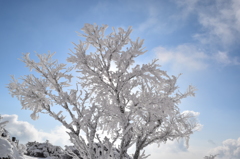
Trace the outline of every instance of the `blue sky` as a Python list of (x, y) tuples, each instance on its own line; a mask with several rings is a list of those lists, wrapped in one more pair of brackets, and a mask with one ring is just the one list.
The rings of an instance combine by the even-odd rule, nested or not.
[[(190, 110), (201, 113), (198, 117), (199, 121), (203, 126), (202, 130), (192, 135), (190, 141), (190, 146), (188, 150), (184, 147), (182, 142), (174, 142), (163, 145), (158, 150), (156, 145), (152, 145), (147, 151), (153, 155), (149, 159), (164, 158), (192, 158), (202, 158), (209, 153), (219, 153), (218, 158), (240, 158), (240, 121), (240, 83), (240, 43), (240, 0), (214, 0), (210, 1), (206, 0), (125, 0), (91, 0), (87, 1), (73, 0), (64, 1), (60, 0), (25, 0), (21, 1), (15, 0), (6, 1), (2, 0), (0, 4), (0, 55), (1, 59), (0, 66), (1, 77), (0, 84), (0, 113), (10, 120), (9, 128), (19, 136), (20, 140), (25, 141), (32, 139), (41, 140), (52, 137), (54, 143), (61, 145), (60, 140), (67, 141), (59, 138), (63, 138), (63, 129), (58, 122), (46, 115), (40, 115), (40, 120), (34, 121), (30, 118), (31, 111), (21, 110), (20, 102), (9, 94), (6, 86), (10, 81), (10, 74), (18, 77), (29, 74), (29, 71), (19, 59), (23, 53), (31, 52), (31, 58), (35, 58), (35, 52), (39, 53), (56, 52), (55, 58), (64, 63), (67, 55), (73, 47), (72, 42), (77, 42), (84, 39), (78, 36), (76, 32), (81, 30), (85, 23), (95, 23), (99, 25), (105, 24), (109, 25), (107, 32), (111, 32), (111, 27), (124, 27), (133, 26), (132, 39), (140, 38), (145, 40), (144, 46), (149, 51), (138, 59), (138, 63), (147, 63), (157, 57), (162, 68), (172, 75), (182, 74), (179, 79), (178, 84), (183, 92), (190, 83), (197, 88), (196, 97), (184, 99), (180, 106), (181, 110)], [(30, 138), (26, 136), (27, 132), (35, 132)], [(17, 134), (17, 129), (26, 132)], [(224, 148), (232, 152), (223, 152)]]

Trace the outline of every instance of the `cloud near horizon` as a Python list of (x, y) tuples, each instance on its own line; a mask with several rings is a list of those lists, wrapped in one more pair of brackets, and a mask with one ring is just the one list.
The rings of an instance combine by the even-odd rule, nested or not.
[(240, 157), (240, 136), (239, 138), (235, 140), (233, 139), (228, 139), (222, 142), (222, 145), (210, 150), (209, 153), (210, 154), (216, 155), (217, 153), (217, 158), (224, 159), (239, 159)]
[[(21, 143), (25, 144), (29, 141), (45, 142), (47, 139), (52, 144), (64, 147), (66, 145), (72, 145), (70, 141), (69, 142), (69, 137), (64, 126), (58, 126), (53, 129), (49, 132), (45, 132), (37, 130), (34, 126), (29, 123), (25, 121), (19, 121), (18, 119), (18, 115), (15, 114), (11, 115), (5, 114), (1, 116), (3, 117), (2, 121), (10, 121), (6, 124), (5, 128), (9, 131), (11, 136), (15, 136), (20, 142)], [(188, 152), (188, 149), (184, 140), (185, 139), (181, 139), (177, 141), (167, 141), (167, 143), (166, 144), (162, 143), (159, 149), (155, 144), (153, 144), (146, 148), (146, 152), (152, 154), (153, 156), (160, 155), (158, 152), (160, 151), (162, 156), (166, 155), (169, 153), (179, 153)], [(192, 117), (196, 117), (200, 114), (198, 112), (190, 111), (184, 111), (183, 113), (191, 115)], [(129, 154), (133, 153), (133, 149), (129, 150)], [(163, 151), (166, 153), (162, 153)], [(199, 131), (200, 129), (196, 130)]]
[(195, 147), (190, 146), (187, 150), (184, 139), (182, 139), (178, 141), (168, 141), (166, 144), (162, 143), (159, 148), (157, 144), (153, 144), (147, 147), (146, 150), (145, 154), (147, 155), (150, 154), (150, 157), (148, 158), (153, 158), (157, 159), (161, 158), (165, 159), (169, 158), (170, 159), (175, 159), (176, 157), (176, 155), (178, 159), (202, 159), (205, 155), (206, 151), (204, 148), (200, 149)]
[(9, 121), (6, 125), (5, 127), (9, 132), (11, 136), (15, 136), (19, 141), (21, 143), (25, 144), (30, 141), (31, 142), (35, 141), (40, 142), (44, 142), (47, 140), (54, 145), (62, 146), (63, 148), (65, 145), (69, 145), (72, 143), (70, 143), (68, 134), (66, 133), (67, 129), (63, 126), (57, 126), (48, 133), (49, 132), (45, 132), (37, 130), (34, 126), (29, 123), (25, 121), (19, 121), (18, 119), (18, 115), (15, 114), (11, 115), (4, 114), (3, 116), (2, 114), (3, 119), (1, 120), (5, 121)]

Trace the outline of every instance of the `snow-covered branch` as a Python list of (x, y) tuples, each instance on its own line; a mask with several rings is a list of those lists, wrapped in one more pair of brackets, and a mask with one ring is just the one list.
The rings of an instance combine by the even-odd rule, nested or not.
[[(199, 124), (192, 122), (189, 115), (180, 113), (178, 106), (182, 99), (194, 95), (195, 88), (190, 85), (185, 93), (179, 92), (176, 84), (178, 77), (169, 75), (161, 69), (156, 59), (147, 64), (140, 65), (135, 63), (135, 59), (146, 52), (141, 39), (131, 40), (130, 35), (132, 31), (131, 26), (126, 30), (121, 28), (115, 29), (108, 35), (104, 35), (108, 25), (96, 26), (98, 25), (85, 24), (82, 30), (85, 34), (78, 34), (86, 39), (78, 44), (74, 44), (75, 50), (70, 53), (67, 61), (74, 66), (68, 68), (66, 64), (60, 64), (57, 60), (53, 60), (53, 54), (37, 54), (39, 62), (36, 62), (29, 57), (29, 53), (25, 54), (22, 60), (30, 70), (34, 70), (41, 76), (28, 75), (21, 78), (22, 83), (13, 77), (11, 82), (8, 86), (10, 93), (18, 98), (21, 102), (23, 109), (29, 109), (33, 111), (32, 118), (37, 119), (39, 113), (46, 112), (61, 123), (70, 130), (69, 134), (73, 143), (82, 155), (83, 159), (95, 159), (97, 154), (94, 150), (97, 141), (101, 144), (102, 149), (106, 148), (108, 151), (101, 151), (104, 158), (108, 158), (113, 152), (114, 147), (119, 147), (119, 159), (123, 159), (126, 155), (128, 149), (133, 145), (137, 146), (134, 155), (134, 159), (146, 158), (147, 156), (141, 152), (145, 147), (153, 143), (160, 143), (181, 138), (185, 138), (186, 142)], [(65, 112), (54, 112), (51, 108), (58, 106), (64, 108)], [(67, 123), (63, 114), (67, 114), (70, 118), (71, 122)], [(104, 138), (99, 136), (99, 131), (109, 134)], [(77, 83), (72, 81), (73, 73), (78, 79)], [(96, 49), (92, 52), (88, 51), (89, 46)], [(81, 131), (86, 136), (82, 137)]]

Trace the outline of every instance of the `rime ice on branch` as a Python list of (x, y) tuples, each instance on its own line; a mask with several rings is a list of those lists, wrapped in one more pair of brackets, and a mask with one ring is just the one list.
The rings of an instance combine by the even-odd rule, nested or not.
[[(150, 144), (155, 143), (164, 143), (168, 141), (183, 138), (188, 142), (189, 137), (199, 125), (189, 114), (181, 113), (178, 106), (182, 99), (188, 96), (194, 96), (195, 87), (190, 86), (185, 93), (179, 92), (176, 84), (178, 77), (168, 75), (165, 71), (161, 70), (156, 59), (147, 64), (140, 65), (135, 63), (135, 58), (146, 52), (142, 46), (144, 41), (138, 38), (136, 41), (130, 40), (131, 26), (126, 30), (119, 28), (108, 35), (105, 35), (106, 25), (101, 26), (86, 24), (82, 29), (85, 34), (78, 34), (86, 39), (75, 45), (75, 50), (70, 53), (67, 61), (72, 63), (73, 67), (69, 67), (65, 64), (59, 64), (57, 60), (52, 59), (53, 54), (37, 54), (39, 63), (29, 58), (29, 53), (25, 54), (22, 59), (26, 66), (40, 74), (40, 79), (33, 75), (28, 75), (21, 78), (21, 83), (13, 77), (11, 82), (8, 86), (10, 93), (18, 98), (22, 105), (23, 109), (29, 109), (33, 111), (32, 118), (37, 119), (39, 113), (46, 112), (54, 118), (62, 123), (69, 131), (72, 143), (77, 148), (84, 159), (107, 158), (114, 156), (113, 147), (119, 148), (119, 155), (114, 158), (124, 159), (128, 150), (133, 145), (136, 149), (133, 155), (133, 159), (139, 159), (148, 158), (141, 151)], [(71, 122), (67, 122), (61, 112), (54, 112), (52, 107), (62, 107), (71, 119)], [(101, 155), (94, 153), (94, 146), (96, 142), (101, 143), (103, 151)], [(101, 138), (98, 132), (105, 132), (110, 135)], [(77, 75), (78, 81), (74, 84), (72, 80), (73, 75)], [(93, 53), (88, 51), (88, 47), (92, 47), (96, 50)], [(81, 135), (85, 133), (86, 137)]]

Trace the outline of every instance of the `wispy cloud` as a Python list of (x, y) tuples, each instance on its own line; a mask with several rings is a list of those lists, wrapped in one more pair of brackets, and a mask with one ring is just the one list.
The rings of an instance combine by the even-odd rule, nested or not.
[(181, 18), (187, 18), (191, 13), (192, 15), (192, 12), (196, 11), (196, 7), (199, 0), (176, 0), (178, 1), (173, 0), (173, 2), (175, 2), (181, 9), (182, 7), (182, 13), (179, 15), (177, 15)]
[(230, 57), (227, 52), (222, 52), (220, 51), (216, 53), (213, 58), (218, 62), (224, 65), (240, 65), (240, 63), (237, 57)]
[(151, 31), (156, 30), (160, 27), (160, 23), (159, 22), (160, 20), (158, 16), (159, 16), (159, 11), (155, 8), (157, 7), (151, 6), (146, 6), (147, 12), (147, 17), (143, 22), (139, 24), (138, 28), (136, 30), (141, 32), (145, 32), (148, 31), (148, 33), (151, 29)]
[(172, 48), (168, 49), (160, 46), (156, 48), (153, 49), (153, 51), (156, 55), (159, 60), (160, 64), (169, 64), (176, 70), (187, 70), (191, 71), (198, 70), (203, 70), (207, 68), (209, 66), (208, 65), (205, 60), (209, 60), (209, 56), (202, 51), (197, 49), (195, 46), (187, 44), (182, 44), (184, 45), (180, 45), (175, 48)]
[(237, 39), (239, 39), (240, 31), (240, 1), (236, 0), (228, 0), (230, 1), (219, 0), (218, 2), (217, 0), (215, 5), (208, 8), (208, 10), (199, 10), (199, 21), (202, 26), (207, 30), (204, 34), (197, 34), (196, 37), (203, 41), (207, 42), (211, 41), (212, 42), (216, 41), (222, 43), (220, 44), (228, 45), (236, 42)]
[(229, 57), (226, 52), (220, 52), (219, 50), (219, 52), (215, 54), (215, 59), (219, 62), (225, 64), (226, 64), (226, 65), (231, 63), (231, 61)]
[[(135, 30), (138, 31), (141, 33), (167, 34), (171, 33), (180, 28), (185, 23), (182, 23), (182, 20), (185, 19), (181, 17), (176, 14), (177, 13), (176, 9), (178, 9), (173, 5), (165, 5), (161, 3), (159, 2), (161, 1), (157, 1), (154, 3), (149, 4), (145, 6), (143, 7), (145, 8), (140, 8), (145, 11), (146, 11), (146, 17), (144, 17), (142, 22), (139, 24), (137, 29)], [(173, 12), (169, 12), (170, 9)]]
[(11, 137), (12, 136), (18, 137), (16, 138), (20, 140), (20, 143), (26, 143), (29, 141), (45, 142), (47, 140), (54, 145), (58, 145), (63, 147), (66, 145), (70, 145), (69, 137), (67, 133), (65, 132), (67, 131), (65, 127), (61, 126), (58, 126), (51, 130), (50, 133), (45, 132), (37, 130), (34, 126), (27, 122), (18, 120), (18, 116), (14, 114), (12, 115), (8, 115), (6, 114), (1, 116), (4, 118), (1, 120), (5, 121), (5, 120), (9, 121), (5, 128), (11, 133)]
[(196, 40), (191, 43), (185, 44), (184, 43), (174, 47), (164, 47), (160, 46), (154, 49), (154, 51), (159, 59), (161, 64), (167, 64), (171, 65), (173, 69), (182, 70), (203, 70), (209, 67), (209, 65), (216, 64), (224, 66), (233, 65), (240, 65), (240, 61), (237, 57), (232, 55), (232, 45), (237, 44), (240, 39), (240, 0), (231, 0), (227, 1), (221, 0), (216, 1), (186, 0), (180, 1), (173, 1), (180, 9), (178, 15), (168, 15), (170, 20), (164, 20), (164, 24), (158, 17), (159, 13), (158, 11), (154, 10), (154, 7), (148, 9), (152, 10), (151, 15), (149, 10), (149, 18), (141, 24), (139, 28), (143, 30), (159, 30), (160, 26), (163, 28), (167, 26), (169, 27), (168, 29), (172, 28), (169, 21), (173, 20), (176, 24), (179, 19), (183, 23), (188, 23), (187, 19), (192, 18), (191, 15), (195, 15), (197, 21), (200, 25), (200, 29), (192, 34), (192, 38)]
[(202, 28), (201, 32), (195, 33), (194, 37), (200, 41), (201, 43), (208, 44), (216, 43), (222, 45), (226, 47), (237, 42), (239, 40), (240, 30), (240, 0), (231, 0), (227, 1), (223, 0), (212, 1), (198, 0), (183, 0), (181, 1), (176, 1), (176, 4), (182, 9), (182, 13), (178, 15), (184, 17), (194, 14), (198, 15), (198, 21)]
[(173, 70), (182, 71), (182, 70), (187, 71), (199, 71), (207, 69), (209, 66), (217, 63), (223, 66), (232, 65), (240, 65), (239, 59), (236, 57), (231, 57), (228, 52), (223, 52), (219, 51), (212, 53), (210, 53), (204, 50), (202, 50), (196, 46), (192, 44), (183, 44), (173, 48), (167, 48), (160, 46), (153, 49), (153, 51), (159, 60), (160, 65), (169, 65)]

